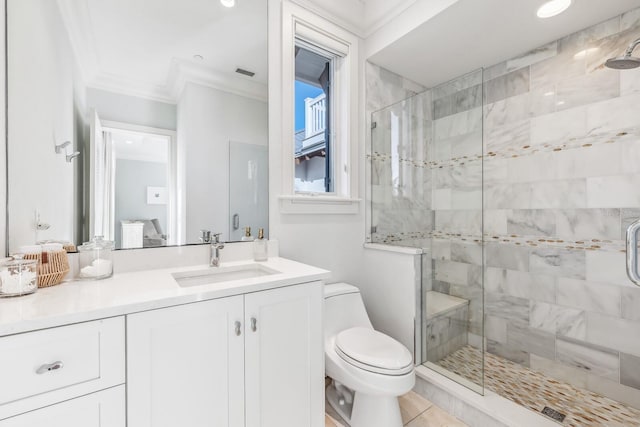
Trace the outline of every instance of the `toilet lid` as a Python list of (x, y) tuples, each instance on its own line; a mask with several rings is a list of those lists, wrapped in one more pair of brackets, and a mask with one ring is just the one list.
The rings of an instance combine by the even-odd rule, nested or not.
[(336, 336), (335, 345), (337, 352), (342, 358), (351, 363), (355, 361), (355, 365), (375, 372), (393, 374), (399, 374), (404, 373), (413, 369), (412, 356), (406, 347), (392, 338), (384, 334), (369, 328), (358, 327), (354, 327), (341, 332)]

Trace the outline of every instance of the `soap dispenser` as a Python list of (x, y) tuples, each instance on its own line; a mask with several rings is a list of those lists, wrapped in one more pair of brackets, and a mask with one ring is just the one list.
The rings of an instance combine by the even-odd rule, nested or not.
[(254, 261), (267, 261), (268, 257), (268, 241), (264, 237), (264, 232), (263, 228), (259, 228), (258, 237), (253, 243), (253, 247)]
[(245, 230), (245, 234), (244, 235), (241, 239), (241, 241), (254, 241), (254, 239), (251, 234), (251, 227), (245, 227), (244, 230)]

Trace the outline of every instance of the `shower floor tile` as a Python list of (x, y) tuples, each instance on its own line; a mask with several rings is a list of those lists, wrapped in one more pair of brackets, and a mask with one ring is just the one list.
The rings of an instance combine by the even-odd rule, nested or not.
[[(562, 382), (530, 369), (489, 353), (485, 353), (485, 387), (490, 390), (527, 408), (540, 413), (547, 406), (567, 416), (560, 425), (574, 427), (623, 427), (640, 426), (640, 410), (633, 408), (597, 394)], [(482, 375), (482, 351), (470, 346), (466, 346), (437, 362), (437, 364), (454, 373), (477, 383), (481, 383)]]

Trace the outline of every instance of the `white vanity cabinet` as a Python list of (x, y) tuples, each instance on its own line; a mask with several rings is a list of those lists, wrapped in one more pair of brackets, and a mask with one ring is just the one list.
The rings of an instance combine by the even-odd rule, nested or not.
[(223, 426), (241, 426), (244, 419), (244, 354), (243, 295), (183, 305), (129, 315), (127, 319), (127, 354), (128, 427)]
[(41, 426), (52, 427), (126, 427), (125, 396), (125, 385), (112, 388), (94, 393), (40, 409), (1, 421), (0, 426), (5, 427), (37, 427)]
[(323, 308), (323, 289), (321, 281), (307, 284), (247, 294), (244, 301), (245, 321), (245, 365), (246, 427), (279, 427), (324, 426), (324, 358), (322, 312)]
[(322, 281), (308, 283), (129, 315), (127, 319), (127, 361), (128, 427), (173, 427), (179, 425), (193, 427), (218, 426), (241, 427), (319, 427), (324, 425), (324, 364), (322, 317)]
[(75, 324), (13, 335), (0, 337), (0, 427), (34, 426), (71, 427), (122, 427), (126, 426), (124, 389), (125, 375), (125, 339), (124, 316)]

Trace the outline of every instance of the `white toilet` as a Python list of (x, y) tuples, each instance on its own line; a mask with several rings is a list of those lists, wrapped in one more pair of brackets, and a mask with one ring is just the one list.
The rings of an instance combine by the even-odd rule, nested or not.
[(358, 288), (344, 283), (325, 285), (324, 295), (325, 299), (324, 313), (325, 325), (325, 372), (334, 381), (327, 389), (327, 398), (330, 404), (351, 427), (402, 427), (398, 397), (413, 389), (415, 381), (414, 365), (411, 353), (405, 346), (392, 338), (373, 329), (365, 308)]

